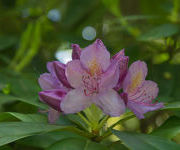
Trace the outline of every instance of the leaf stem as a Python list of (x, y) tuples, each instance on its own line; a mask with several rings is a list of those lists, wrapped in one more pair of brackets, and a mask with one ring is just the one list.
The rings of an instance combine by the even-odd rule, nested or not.
[(101, 121), (98, 126), (98, 129), (101, 129), (110, 117), (111, 116), (105, 116)]
[(88, 125), (91, 127), (92, 126), (90, 122), (79, 112), (80, 113), (77, 113), (80, 118)]
[(118, 121), (108, 128), (108, 130), (101, 136), (96, 138), (96, 141), (100, 141), (106, 138), (111, 135), (112, 135), (111, 129), (112, 129), (119, 124), (125, 121), (135, 117), (135, 115), (134, 114), (130, 114), (130, 116), (128, 113), (128, 116)]
[(111, 126), (110, 125), (109, 129), (112, 129), (117, 125), (121, 123), (134, 117), (136, 116), (133, 114), (129, 115), (131, 116), (127, 116), (127, 117), (120, 120), (115, 123)]

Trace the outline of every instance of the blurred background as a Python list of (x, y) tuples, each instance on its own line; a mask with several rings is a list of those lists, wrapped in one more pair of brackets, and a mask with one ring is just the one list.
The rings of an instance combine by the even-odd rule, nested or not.
[[(39, 104), (37, 94), (40, 89), (37, 82), (38, 77), (41, 73), (46, 72), (46, 62), (54, 60), (59, 60), (65, 63), (71, 59), (71, 43), (79, 44), (82, 48), (93, 42), (96, 38), (100, 38), (104, 43), (112, 55), (125, 48), (126, 55), (130, 56), (130, 64), (134, 61), (139, 59), (147, 62), (149, 70), (148, 78), (157, 82), (160, 89), (158, 101), (170, 102), (179, 100), (180, 86), (180, 1), (178, 0), (88, 0), (0, 0), (0, 112), (11, 111), (26, 113), (30, 113), (37, 112), (37, 108), (30, 104)], [(167, 118), (167, 112), (161, 112), (161, 114), (157, 114), (150, 119), (141, 121), (134, 120), (136, 123), (132, 126), (127, 126), (132, 123), (128, 123), (123, 125), (130, 130), (134, 130), (139, 129), (146, 133), (149, 124), (158, 124), (157, 116), (161, 123), (162, 118)], [(0, 118), (1, 122), (8, 118)], [(176, 115), (180, 116), (178, 113)]]

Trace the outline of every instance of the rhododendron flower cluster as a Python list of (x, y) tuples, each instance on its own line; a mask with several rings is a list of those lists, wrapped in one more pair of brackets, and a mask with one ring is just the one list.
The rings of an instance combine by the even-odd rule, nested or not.
[[(39, 83), (43, 91), (39, 92), (39, 96), (40, 100), (50, 106), (49, 113), (49, 118), (50, 122), (54, 122), (58, 117), (59, 113), (67, 114), (76, 113), (81, 111), (93, 104), (97, 106), (106, 114), (110, 116), (119, 116), (125, 112), (126, 107), (133, 111), (135, 115), (139, 118), (144, 118), (144, 113), (158, 109), (163, 107), (163, 103), (151, 103), (156, 97), (158, 93), (158, 87), (156, 83), (152, 81), (145, 80), (147, 73), (147, 67), (146, 63), (141, 61), (137, 61), (130, 65), (128, 70), (128, 65), (129, 57), (125, 55), (124, 50), (122, 50), (115, 55), (110, 59), (110, 54), (106, 48), (101, 40), (97, 39), (94, 43), (83, 49), (80, 48), (79, 45), (75, 44), (72, 45), (72, 60), (66, 64), (64, 64), (58, 61), (48, 62), (47, 67), (49, 73), (45, 73), (41, 75), (39, 79)], [(121, 89), (123, 92), (119, 93)]]

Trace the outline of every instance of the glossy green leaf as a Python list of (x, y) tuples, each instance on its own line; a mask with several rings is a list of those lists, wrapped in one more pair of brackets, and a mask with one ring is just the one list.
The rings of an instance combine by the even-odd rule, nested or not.
[(17, 142), (23, 145), (31, 146), (36, 147), (43, 148), (47, 148), (53, 144), (61, 140), (63, 140), (69, 138), (78, 138), (85, 139), (85, 137), (83, 137), (74, 133), (67, 131), (63, 131), (59, 132), (53, 132), (37, 135), (29, 137), (26, 138), (19, 141)]
[(180, 133), (180, 119), (177, 117), (171, 117), (171, 118), (167, 120), (164, 124), (152, 132), (152, 135), (155, 135), (163, 137), (168, 139), (172, 139), (174, 137), (179, 133)]
[(37, 134), (50, 132), (53, 131), (60, 131), (65, 130), (71, 128), (71, 127), (66, 126), (62, 126), (52, 125), (41, 123), (34, 123), (16, 122), (2, 122), (4, 123), (0, 123), (0, 146), (4, 145), (11, 142), (30, 136)]
[(108, 150), (107, 147), (98, 143), (92, 142), (90, 140), (86, 140), (77, 138), (71, 138), (63, 140), (62, 140), (53, 145), (46, 149), (49, 150)]
[(4, 121), (19, 120), (25, 122), (42, 122), (47, 123), (47, 117), (45, 115), (39, 114), (25, 114), (13, 112), (3, 112), (1, 113), (0, 114), (0, 122)]
[(180, 145), (177, 144), (159, 136), (155, 136), (143, 134), (130, 132), (123, 132), (115, 130), (112, 130), (113, 133), (128, 147), (132, 150), (176, 150), (180, 149)]
[(39, 100), (33, 101), (30, 99), (21, 98), (9, 95), (0, 94), (0, 103), (1, 103), (5, 102), (3, 103), (7, 102), (16, 101), (20, 101), (25, 103), (30, 104), (37, 107), (44, 109), (45, 109), (49, 108), (44, 104), (38, 101)]
[(109, 147), (110, 150), (128, 150), (128, 148), (126, 146), (119, 142), (116, 142), (112, 143)]

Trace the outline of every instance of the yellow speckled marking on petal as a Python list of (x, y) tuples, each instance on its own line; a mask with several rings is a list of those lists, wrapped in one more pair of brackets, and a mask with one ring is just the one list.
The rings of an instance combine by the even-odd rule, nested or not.
[(93, 59), (92, 60), (88, 62), (88, 67), (91, 75), (100, 74), (101, 72), (101, 68), (98, 62), (97, 62), (95, 58)]
[(143, 80), (143, 73), (144, 72), (140, 71), (139, 72), (133, 75), (131, 81), (131, 83), (128, 87), (128, 93), (129, 93), (133, 92), (142, 82)]

